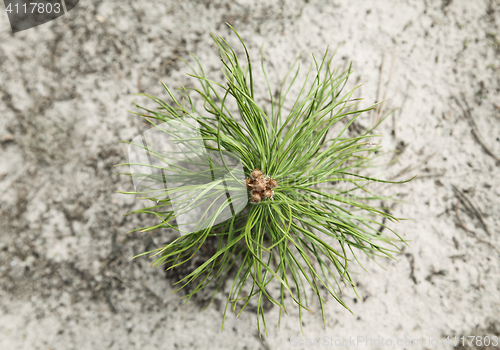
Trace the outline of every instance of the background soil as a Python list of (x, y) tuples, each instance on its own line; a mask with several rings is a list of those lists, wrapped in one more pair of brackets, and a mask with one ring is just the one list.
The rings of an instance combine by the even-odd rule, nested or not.
[[(500, 335), (500, 161), (500, 2), (495, 0), (433, 0), (188, 1), (81, 1), (74, 10), (50, 23), (12, 35), (6, 15), (0, 17), (0, 349), (300, 349), (299, 340), (321, 337), (344, 338), (362, 336), (374, 339), (425, 339), (424, 344), (405, 348), (451, 348), (426, 344), (429, 338), (470, 335)], [(366, 106), (387, 96), (385, 110), (398, 109), (379, 129), (386, 151), (395, 151), (394, 165), (382, 170), (387, 177), (401, 179), (420, 174), (414, 181), (396, 188), (402, 201), (393, 205), (393, 214), (411, 219), (395, 227), (411, 243), (394, 261), (367, 264), (368, 273), (356, 266), (355, 275), (361, 299), (346, 287), (344, 297), (354, 316), (329, 298), (325, 329), (317, 304), (311, 306), (315, 313), (304, 315), (304, 337), (300, 332), (296, 309), (283, 319), (280, 332), (276, 326), (277, 308), (271, 308), (267, 321), (270, 337), (258, 337), (254, 312), (228, 315), (223, 334), (220, 330), (226, 290), (203, 312), (196, 301), (185, 305), (162, 270), (150, 268), (148, 257), (131, 260), (134, 255), (164, 243), (173, 235), (169, 232), (125, 234), (130, 230), (150, 223), (152, 218), (122, 215), (140, 204), (132, 197), (115, 193), (132, 188), (132, 182), (113, 165), (126, 161), (126, 148), (118, 140), (130, 140), (146, 127), (131, 113), (138, 91), (165, 97), (159, 79), (174, 87), (189, 81), (182, 58), (189, 60), (191, 51), (205, 64), (207, 73), (220, 78), (220, 64), (210, 31), (236, 43), (225, 22), (235, 25), (257, 63), (262, 46), (272, 85), (277, 87), (289, 67), (300, 53), (305, 67), (311, 62), (311, 51), (320, 56), (328, 45), (338, 49), (334, 62), (343, 67), (352, 60), (355, 71), (350, 82), (364, 84), (358, 93)], [(358, 122), (367, 127), (372, 120), (366, 115)]]

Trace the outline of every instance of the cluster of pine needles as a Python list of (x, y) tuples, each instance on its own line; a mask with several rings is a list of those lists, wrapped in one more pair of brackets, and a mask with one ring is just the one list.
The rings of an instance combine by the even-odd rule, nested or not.
[[(223, 315), (222, 328), (228, 310), (242, 312), (249, 305), (256, 306), (259, 335), (262, 323), (267, 334), (264, 302), (273, 304), (279, 308), (279, 325), (282, 314), (295, 304), (298, 308), (301, 327), (303, 310), (308, 310), (307, 295), (316, 295), (324, 322), (327, 295), (348, 309), (341, 297), (341, 288), (348, 285), (356, 289), (349, 270), (358, 253), (365, 253), (370, 259), (379, 256), (392, 258), (392, 254), (400, 252), (395, 243), (403, 241), (393, 230), (381, 222), (399, 221), (382, 208), (369, 203), (379, 203), (386, 198), (373, 193), (367, 188), (370, 183), (394, 183), (363, 175), (363, 169), (369, 167), (380, 146), (371, 142), (373, 128), (355, 137), (346, 136), (349, 127), (359, 115), (375, 108), (359, 109), (359, 99), (353, 99), (354, 90), (343, 92), (352, 67), (344, 71), (332, 67), (332, 56), (327, 52), (319, 62), (314, 56), (306, 79), (291, 103), (287, 98), (299, 75), (300, 64), (296, 62), (285, 77), (278, 94), (273, 95), (263, 63), (262, 70), (267, 86), (269, 103), (264, 106), (256, 100), (252, 62), (246, 47), (238, 33), (233, 29), (245, 52), (244, 66), (232, 47), (223, 38), (212, 36), (219, 50), (226, 82), (221, 84), (208, 78), (196, 57), (197, 68), (190, 74), (201, 86), (190, 88), (180, 87), (181, 99), (163, 83), (170, 102), (145, 94), (160, 106), (153, 110), (141, 107), (145, 112), (138, 113), (153, 126), (187, 116), (196, 118), (205, 146), (210, 151), (231, 153), (241, 160), (245, 176), (239, 180), (243, 188), (248, 188), (248, 204), (245, 209), (223, 222), (200, 231), (180, 236), (170, 243), (146, 254), (152, 254), (156, 259), (152, 265), (173, 269), (190, 261), (209, 239), (217, 239), (217, 247), (212, 256), (179, 281), (180, 289), (190, 284), (187, 300), (212, 283), (213, 297), (222, 289), (228, 296)], [(176, 216), (170, 199), (159, 201), (149, 197), (151, 205), (134, 212), (156, 215), (161, 221), (158, 225), (136, 229), (145, 232), (165, 227), (177, 230)], [(254, 179), (264, 175), (273, 186), (262, 190), (259, 198), (253, 199), (248, 179)], [(391, 232), (391, 237), (379, 233), (381, 225)], [(148, 193), (125, 192), (148, 198)], [(237, 106), (236, 111), (228, 107), (230, 99)], [(339, 131), (333, 137), (330, 132), (335, 125)], [(194, 107), (201, 99), (204, 109)], [(285, 100), (293, 106), (284, 109)], [(268, 197), (263, 191), (270, 190)]]

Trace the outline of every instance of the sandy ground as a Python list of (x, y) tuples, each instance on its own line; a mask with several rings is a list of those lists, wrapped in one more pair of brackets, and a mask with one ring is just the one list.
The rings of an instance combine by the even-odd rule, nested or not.
[[(388, 338), (397, 349), (452, 349), (441, 342), (448, 336), (500, 336), (500, 4), (499, 0), (250, 1), (81, 1), (75, 9), (53, 22), (12, 35), (6, 14), (0, 18), (0, 349), (217, 349), (386, 348)], [(395, 227), (411, 244), (395, 261), (380, 261), (385, 270), (373, 263), (354, 270), (361, 301), (347, 288), (343, 295), (354, 316), (329, 298), (325, 329), (316, 303), (311, 306), (316, 312), (304, 316), (304, 336), (300, 331), (296, 309), (283, 319), (280, 331), (276, 326), (277, 308), (271, 308), (267, 320), (270, 336), (258, 338), (254, 312), (228, 315), (223, 334), (220, 329), (225, 292), (203, 312), (196, 300), (185, 305), (162, 270), (150, 268), (148, 258), (131, 260), (132, 256), (162, 244), (172, 233), (124, 234), (129, 230), (152, 222), (148, 217), (121, 216), (139, 205), (133, 198), (114, 192), (133, 188), (130, 179), (116, 174), (115, 164), (126, 161), (126, 148), (118, 140), (130, 140), (146, 127), (130, 112), (137, 91), (164, 96), (159, 79), (174, 87), (189, 81), (183, 59), (192, 52), (203, 61), (209, 74), (220, 75), (218, 57), (209, 32), (234, 40), (224, 22), (235, 25), (258, 63), (261, 44), (272, 83), (276, 87), (298, 54), (307, 65), (313, 52), (320, 56), (328, 45), (333, 49), (341, 44), (334, 62), (342, 66), (352, 60), (355, 71), (351, 82), (364, 84), (359, 92), (366, 106), (386, 96), (385, 110), (398, 109), (379, 129), (386, 151), (396, 151), (394, 164), (381, 170), (387, 177), (401, 179), (420, 174), (412, 183), (396, 187), (402, 202), (393, 204), (393, 214), (411, 219)], [(386, 341), (382, 343), (338, 343), (350, 337)], [(397, 340), (424, 339), (423, 343), (396, 345)], [(323, 340), (314, 347), (306, 346), (313, 337)], [(359, 121), (366, 126), (371, 122), (369, 116)]]

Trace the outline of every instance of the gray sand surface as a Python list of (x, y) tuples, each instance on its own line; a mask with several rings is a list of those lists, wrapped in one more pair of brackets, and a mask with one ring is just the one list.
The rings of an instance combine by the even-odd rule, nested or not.
[[(434, 0), (186, 1), (106, 1), (82, 0), (71, 12), (51, 22), (13, 35), (5, 14), (0, 15), (0, 349), (78, 349), (266, 349), (337, 348), (332, 346), (308, 347), (306, 341), (315, 338), (331, 341), (361, 337), (392, 341), (424, 338), (424, 342), (392, 347), (400, 349), (451, 349), (441, 342), (448, 336), (500, 335), (500, 69), (500, 2), (496, 0)], [(343, 67), (352, 60), (354, 71), (350, 84), (363, 84), (356, 97), (364, 97), (364, 107), (386, 97), (385, 110), (399, 109), (379, 127), (385, 151), (395, 151), (395, 163), (378, 171), (388, 178), (404, 179), (419, 174), (415, 180), (396, 189), (402, 202), (392, 206), (394, 216), (410, 218), (395, 227), (411, 244), (393, 261), (366, 262), (367, 272), (353, 265), (360, 301), (348, 287), (342, 295), (354, 314), (347, 312), (330, 297), (326, 310), (326, 329), (323, 325), (317, 302), (312, 302), (313, 313), (304, 315), (304, 336), (300, 332), (297, 309), (291, 309), (277, 331), (277, 308), (271, 308), (267, 317), (269, 336), (258, 338), (255, 313), (228, 314), (224, 331), (220, 331), (227, 289), (203, 312), (196, 300), (185, 305), (162, 269), (151, 269), (148, 257), (131, 260), (134, 255), (156, 247), (171, 238), (171, 232), (125, 234), (129, 230), (155, 222), (149, 217), (122, 215), (140, 205), (133, 197), (115, 193), (133, 189), (130, 178), (114, 175), (121, 171), (113, 165), (126, 161), (126, 146), (118, 140), (130, 140), (146, 127), (132, 111), (132, 100), (154, 106), (134, 93), (142, 92), (166, 98), (160, 80), (173, 88), (190, 82), (182, 57), (190, 62), (189, 51), (196, 55), (215, 79), (220, 78), (220, 61), (209, 33), (220, 35), (237, 44), (225, 22), (233, 24), (245, 41), (258, 67), (262, 45), (271, 84), (277, 86), (299, 53), (305, 68), (311, 61), (311, 52), (320, 57), (327, 46), (338, 49), (334, 62)], [(338, 348), (388, 348), (359, 342)], [(470, 111), (470, 116), (455, 102), (455, 96)], [(359, 123), (369, 126), (370, 116), (364, 116)], [(428, 341), (439, 337), (439, 345)]]

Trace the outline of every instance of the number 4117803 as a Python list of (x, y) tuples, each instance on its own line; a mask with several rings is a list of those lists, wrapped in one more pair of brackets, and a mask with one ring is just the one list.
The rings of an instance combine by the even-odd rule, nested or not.
[(9, 14), (13, 12), (18, 13), (30, 13), (32, 14), (37, 13), (41, 14), (42, 13), (60, 13), (61, 9), (61, 4), (57, 3), (53, 4), (48, 2), (46, 3), (36, 3), (24, 4), (20, 6), (16, 3), (13, 7), (11, 3), (7, 6), (6, 10)]
[(499, 344), (499, 340), (497, 336), (483, 336), (485, 337), (479, 336), (463, 336), (459, 338), (455, 336), (450, 340), (449, 335), (443, 342), (443, 344), (456, 346), (460, 344), (464, 347), (467, 343), (470, 346), (474, 345), (479, 346), (496, 346)]

